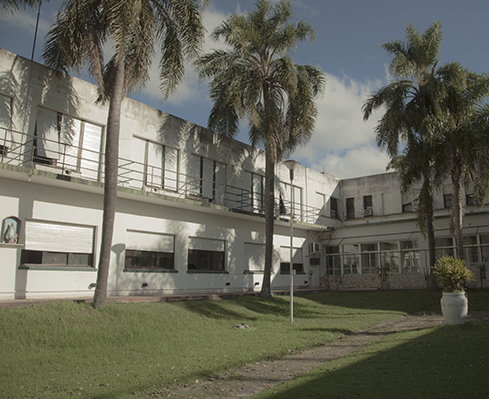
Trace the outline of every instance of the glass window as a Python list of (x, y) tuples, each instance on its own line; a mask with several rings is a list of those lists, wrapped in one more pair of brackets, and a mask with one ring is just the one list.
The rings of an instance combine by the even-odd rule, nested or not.
[[(290, 274), (290, 247), (280, 247), (280, 258), (281, 262), (280, 267), (280, 272), (283, 274)], [(293, 257), (292, 262), (293, 262), (292, 266), (295, 273), (304, 273), (304, 269), (302, 257), (302, 248), (293, 248)]]
[(435, 241), (435, 255), (437, 259), (438, 259), (444, 256), (455, 256), (455, 251), (453, 239), (452, 237), (445, 237), (443, 238), (436, 238)]
[(351, 219), (355, 218), (355, 211), (354, 202), (354, 198), (347, 198), (346, 201), (347, 215), (347, 219)]
[(361, 260), (362, 274), (376, 274), (377, 272), (378, 262), (377, 243), (371, 243), (369, 244), (361, 244)]
[(360, 256), (360, 244), (344, 244), (343, 247), (343, 273), (346, 275), (359, 274), (360, 270), (359, 264)]
[(126, 249), (125, 266), (126, 269), (157, 269), (174, 270), (174, 254), (172, 253), (151, 251), (134, 250)]
[(400, 266), (399, 259), (399, 246), (397, 241), (390, 242), (381, 242), (380, 245), (381, 252), (380, 257), (380, 267), (388, 267), (390, 273), (399, 273)]
[(339, 218), (338, 199), (333, 197), (330, 198), (331, 210), (331, 218)]
[(342, 275), (341, 265), (341, 261), (340, 246), (326, 246), (326, 269), (328, 275)]
[(217, 240), (197, 237), (189, 237), (188, 264), (188, 271), (225, 271), (225, 242), (221, 240)]
[(418, 241), (412, 240), (406, 241), (401, 241), (401, 257), (402, 273), (408, 273), (419, 272), (421, 271), (420, 266), (420, 257), (418, 247), (419, 246)]
[(203, 250), (193, 249), (188, 249), (188, 271), (224, 271), (224, 252), (216, 251)]

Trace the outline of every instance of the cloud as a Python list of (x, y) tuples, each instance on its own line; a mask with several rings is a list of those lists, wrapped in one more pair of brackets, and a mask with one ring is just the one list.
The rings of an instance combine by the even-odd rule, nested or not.
[[(190, 63), (186, 63), (185, 68), (185, 76), (177, 91), (167, 100), (167, 103), (179, 106), (188, 103), (203, 103), (209, 101), (208, 89), (207, 85), (201, 81), (196, 71)], [(219, 47), (223, 47), (220, 43), (216, 43), (210, 39), (210, 35), (215, 28), (224, 20), (229, 16), (211, 6), (206, 9), (204, 13), (204, 23), (207, 33), (203, 49), (204, 53), (210, 52), (214, 48)], [(157, 51), (154, 57), (150, 71), (150, 83), (140, 91), (141, 93), (153, 100), (161, 101), (161, 93), (159, 86), (156, 82), (160, 82), (159, 73), (159, 60), (161, 56), (161, 52)]]
[(358, 176), (385, 172), (385, 168), (388, 161), (387, 157), (378, 150), (375, 143), (374, 128), (381, 116), (381, 112), (374, 113), (368, 121), (364, 121), (361, 109), (363, 103), (368, 96), (382, 86), (383, 82), (379, 81), (369, 81), (364, 84), (345, 77), (341, 78), (326, 73), (327, 82), (324, 96), (318, 103), (318, 117), (315, 131), (309, 143), (304, 147), (297, 149), (292, 156), (300, 161), (316, 170), (329, 173), (342, 178)]

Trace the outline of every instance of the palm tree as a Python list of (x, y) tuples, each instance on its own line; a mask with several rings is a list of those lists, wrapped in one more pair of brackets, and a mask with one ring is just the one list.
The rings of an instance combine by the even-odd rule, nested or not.
[(440, 22), (435, 22), (422, 35), (411, 25), (407, 23), (406, 30), (407, 42), (398, 40), (382, 43), (381, 47), (393, 56), (390, 66), (390, 72), (396, 80), (369, 97), (362, 106), (365, 121), (372, 115), (373, 111), (385, 105), (386, 111), (375, 129), (378, 146), (387, 151), (391, 159), (390, 166), (400, 171), (401, 188), (408, 190), (416, 182), (423, 181), (418, 199), (418, 225), (428, 241), (430, 267), (435, 265), (433, 190), (440, 180), (440, 176), (433, 169), (433, 150), (434, 140), (432, 128), (432, 117), (438, 112), (439, 86), (435, 73), (442, 38)]
[(441, 111), (437, 116), (434, 124), (438, 143), (436, 147), (436, 168), (446, 176), (450, 176), (452, 184), (451, 219), (450, 227), (456, 238), (457, 255), (464, 260), (463, 243), (463, 225), (465, 198), (464, 186), (471, 181), (475, 182), (476, 201), (483, 204), (489, 183), (489, 175), (485, 169), (487, 148), (483, 148), (487, 143), (486, 135), (487, 127), (481, 125), (479, 116), (483, 105), (489, 94), (489, 78), (485, 75), (476, 74), (468, 70), (457, 63), (449, 63), (440, 68), (436, 73), (443, 91), (443, 98), (441, 102)]
[(261, 297), (271, 297), (271, 275), (273, 256), (274, 210), (275, 203), (274, 192), (275, 164), (295, 147), (309, 139), (315, 126), (317, 110), (314, 100), (324, 90), (325, 80), (323, 72), (316, 67), (296, 65), (290, 55), (297, 43), (308, 38), (314, 40), (314, 32), (311, 26), (302, 20), (295, 24), (290, 23), (292, 16), (290, 3), (281, 0), (272, 6), (267, 0), (258, 0), (255, 5), (256, 9), (247, 16), (233, 15), (216, 28), (212, 36), (214, 40), (223, 39), (229, 49), (223, 50), (216, 50), (202, 57), (198, 62), (201, 77), (211, 79), (210, 94), (214, 104), (209, 117), (208, 126), (226, 136), (233, 137), (238, 133), (240, 119), (247, 119), (249, 126), (249, 137), (252, 145), (263, 144), (266, 152), (265, 182), (266, 248), (264, 278), (262, 286)]
[[(157, 41), (161, 48), (160, 73), (162, 94), (165, 99), (174, 91), (183, 78), (185, 57), (196, 57), (200, 51), (205, 32), (198, 6), (198, 0), (66, 0), (59, 11), (55, 23), (49, 32), (43, 55), (46, 65), (64, 74), (70, 69), (79, 70), (86, 65), (91, 75), (97, 79), (100, 97), (99, 101), (109, 101), (105, 161), (104, 205), (101, 248), (96, 287), (93, 302), (94, 308), (104, 308), (107, 302), (108, 275), (117, 197), (118, 155), (121, 109), (123, 100), (127, 93), (140, 89), (148, 80), (148, 73)], [(43, 0), (3, 0), (4, 10), (14, 10), (39, 4)], [(103, 47), (109, 40), (113, 43), (114, 55), (108, 62), (104, 62)]]

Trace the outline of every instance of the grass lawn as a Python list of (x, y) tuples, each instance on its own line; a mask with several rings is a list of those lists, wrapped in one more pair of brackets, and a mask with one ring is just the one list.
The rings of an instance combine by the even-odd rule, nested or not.
[(384, 399), (399, 398), (419, 399), (434, 398), (489, 398), (489, 358), (489, 323), (466, 323), (465, 325), (436, 327), (425, 330), (396, 333), (383, 340), (372, 344), (365, 349), (343, 358), (337, 359), (297, 378), (272, 389), (253, 396), (253, 399), (342, 398)]
[[(68, 301), (22, 308), (0, 309), (0, 398), (67, 398), (71, 397), (102, 398), (156, 397), (167, 388), (198, 379), (208, 378), (242, 364), (280, 356), (286, 353), (331, 341), (339, 336), (390, 319), (414, 312), (439, 310), (441, 293), (417, 290), (351, 293), (326, 292), (295, 297), (293, 325), (289, 323), (289, 304), (287, 296), (278, 296), (270, 300), (248, 297), (224, 300), (139, 304), (111, 303), (106, 309), (94, 311), (89, 304), (79, 304)], [(486, 355), (488, 330), (480, 330), (485, 324), (456, 328), (442, 328), (438, 330), (402, 333), (377, 344), (379, 349), (342, 359), (333, 371), (318, 370), (296, 380), (285, 391), (293, 393), (296, 388), (304, 392), (304, 385), (318, 390), (310, 392), (325, 395), (331, 390), (319, 385), (323, 379), (336, 380), (336, 375), (344, 374), (351, 385), (357, 380), (349, 376), (352, 369), (371, 371), (375, 360), (380, 370), (385, 362), (382, 358), (420, 340), (417, 366), (403, 367), (404, 358), (395, 356), (390, 360), (399, 365), (399, 370), (389, 366), (387, 375), (380, 371), (377, 377), (367, 375), (366, 381), (386, 381), (394, 388), (394, 381), (387, 378), (396, 371), (397, 384), (411, 378), (416, 367), (425, 367), (427, 336), (432, 347), (440, 348), (444, 339), (455, 340), (458, 344), (451, 347), (458, 356), (476, 348)], [(469, 293), (470, 310), (489, 310), (489, 292), (475, 291)], [(464, 363), (466, 372), (472, 372), (486, 365), (486, 372), (481, 381), (487, 382), (487, 363), (474, 361), (471, 367)], [(359, 393), (362, 379), (353, 391), (338, 391), (340, 398)], [(252, 328), (245, 330), (233, 329), (237, 323), (248, 323)], [(276, 397), (286, 397), (284, 391)], [(428, 375), (436, 372), (427, 370)]]

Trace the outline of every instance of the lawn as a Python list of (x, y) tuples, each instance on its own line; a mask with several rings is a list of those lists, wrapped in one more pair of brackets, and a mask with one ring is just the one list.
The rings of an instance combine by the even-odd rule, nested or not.
[[(283, 356), (287, 353), (327, 342), (346, 334), (386, 320), (421, 311), (438, 311), (441, 292), (415, 291), (399, 291), (344, 293), (326, 292), (295, 297), (293, 325), (289, 323), (289, 304), (287, 296), (278, 296), (266, 301), (255, 296), (213, 301), (196, 301), (161, 303), (111, 303), (106, 309), (95, 311), (87, 304), (74, 303), (70, 301), (44, 304), (22, 308), (0, 309), (0, 398), (67, 398), (72, 397), (103, 398), (126, 398), (138, 396), (156, 397), (173, 386), (195, 380), (209, 378), (245, 363)], [(468, 335), (462, 342), (464, 351), (478, 345), (487, 353), (487, 340), (482, 344), (477, 337), (487, 337), (487, 330), (479, 332), (479, 324), (462, 329), (442, 328), (440, 332), (453, 330)], [(346, 376), (354, 365), (361, 371), (375, 359), (382, 359), (377, 353), (352, 355), (342, 366)], [(399, 340), (389, 339), (375, 345), (386, 345), (382, 353), (390, 354), (427, 335), (400, 335)], [(475, 291), (469, 294), (470, 310), (489, 310), (489, 292)], [(318, 385), (330, 371), (317, 370), (317, 375), (311, 372), (305, 385), (318, 388), (316, 394), (329, 392)], [(301, 389), (302, 380), (298, 379), (286, 391)], [(442, 341), (437, 332), (430, 329), (431, 341)], [(244, 322), (251, 327), (243, 331), (232, 327)], [(411, 375), (405, 372), (397, 375), (398, 380)], [(475, 330), (476, 338), (467, 334)], [(425, 364), (421, 357), (418, 363)]]

